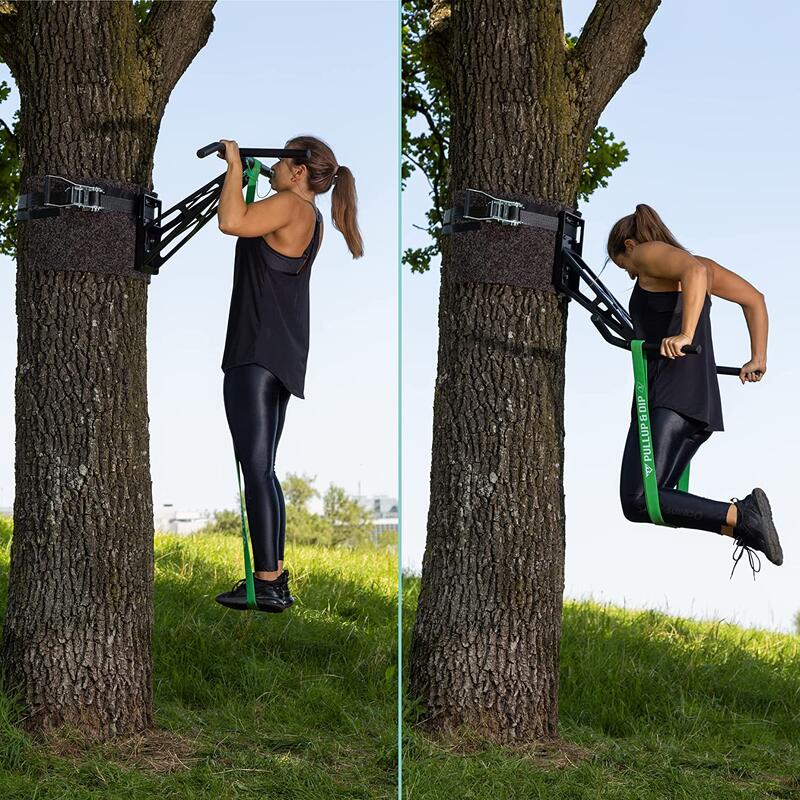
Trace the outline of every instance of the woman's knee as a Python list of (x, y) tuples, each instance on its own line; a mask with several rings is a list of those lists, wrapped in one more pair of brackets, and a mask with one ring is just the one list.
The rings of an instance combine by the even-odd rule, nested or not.
[(275, 478), (274, 464), (274, 460), (267, 457), (257, 456), (243, 458), (240, 462), (245, 481), (249, 479), (251, 483), (254, 481), (267, 480), (271, 481)]
[(623, 513), (626, 519), (632, 522), (645, 522), (650, 520), (647, 514), (645, 499), (643, 493), (636, 493), (627, 492), (619, 494)]

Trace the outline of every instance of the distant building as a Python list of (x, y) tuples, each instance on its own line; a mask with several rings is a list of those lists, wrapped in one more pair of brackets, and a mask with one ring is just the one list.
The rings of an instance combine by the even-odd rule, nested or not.
[(392, 515), (397, 516), (398, 512), (398, 505), (397, 498), (385, 495), (369, 496), (356, 495), (352, 498), (363, 508), (372, 513), (375, 518), (387, 517)]
[(215, 515), (206, 510), (202, 511), (176, 510), (173, 504), (164, 504), (154, 509), (154, 527), (156, 531), (184, 535), (195, 532), (216, 521)]
[[(167, 533), (186, 534), (192, 533), (216, 521), (215, 515), (207, 511), (175, 510), (173, 504), (163, 504), (162, 506), (154, 508), (154, 530)], [(13, 507), (0, 507), (0, 516), (13, 517)]]
[(371, 538), (374, 544), (390, 545), (395, 547), (399, 533), (398, 516), (377, 518), (373, 520), (373, 527), (371, 533)]
[[(381, 495), (368, 497), (358, 496), (353, 498), (358, 504), (372, 515), (373, 526), (369, 535), (375, 544), (386, 544), (388, 540), (396, 542), (399, 532), (398, 504), (396, 498)], [(182, 535), (190, 534), (216, 522), (216, 515), (206, 510), (176, 510), (174, 504), (166, 503), (154, 508), (154, 528), (155, 532), (171, 533)], [(13, 517), (13, 507), (0, 507), (0, 516)]]
[(385, 495), (369, 496), (356, 495), (352, 498), (363, 508), (371, 514), (373, 519), (373, 526), (370, 535), (374, 544), (384, 544), (388, 541), (397, 541), (399, 527), (398, 506), (397, 498)]

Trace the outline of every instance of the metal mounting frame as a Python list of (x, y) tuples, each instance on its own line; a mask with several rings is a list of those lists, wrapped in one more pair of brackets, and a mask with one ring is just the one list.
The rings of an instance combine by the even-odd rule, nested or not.
[[(632, 321), (629, 314), (582, 258), (584, 226), (585, 222), (578, 212), (562, 210), (559, 215), (559, 224), (554, 262), (553, 283), (556, 291), (576, 301), (590, 312), (591, 320), (608, 342), (627, 350), (634, 333)], [(582, 283), (591, 291), (592, 296), (582, 293)]]
[[(156, 192), (142, 192), (131, 198), (96, 186), (80, 184), (63, 177), (49, 174), (44, 176), (42, 193), (33, 192), (20, 196), (16, 217), (18, 222), (59, 215), (65, 209), (77, 209), (91, 212), (112, 211), (134, 214), (136, 219), (135, 270), (151, 275), (159, 274), (160, 267), (216, 214), (227, 171), (162, 213), (162, 203)], [(257, 157), (309, 159), (311, 150), (294, 148), (251, 148), (238, 151), (243, 163), (242, 186), (247, 185), (256, 163), (260, 174), (272, 176), (272, 169), (258, 161)], [(224, 153), (224, 144), (213, 142), (197, 151), (197, 156), (203, 158), (214, 153)], [(60, 197), (54, 181), (62, 181), (68, 185)], [(164, 252), (172, 244), (171, 250)]]

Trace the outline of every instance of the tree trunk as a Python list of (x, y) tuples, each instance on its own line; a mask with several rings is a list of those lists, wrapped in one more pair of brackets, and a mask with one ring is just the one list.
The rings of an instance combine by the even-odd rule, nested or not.
[[(71, 723), (90, 739), (140, 731), (152, 725), (153, 517), (150, 473), (146, 367), (147, 291), (149, 279), (133, 270), (135, 218), (121, 213), (66, 210), (57, 217), (20, 222), (17, 244), (18, 363), (16, 377), (16, 442), (14, 524), (8, 597), (1, 656), (6, 685), (18, 691), (25, 710), (24, 728), (33, 732)], [(135, 192), (152, 188), (152, 163), (159, 125), (171, 89), (212, 32), (211, 3), (155, 3), (143, 29), (137, 24), (131, 3), (21, 3), (0, 22), (0, 49), (18, 84), (21, 97), (21, 193), (41, 190), (43, 174), (55, 174), (79, 182)]]
[[(556, 738), (565, 539), (563, 479), (564, 437), (563, 413), (566, 301), (552, 292), (551, 275), (555, 238), (523, 228), (499, 230), (497, 223), (484, 223), (480, 231), (446, 236), (442, 253), (437, 380), (435, 389), (430, 503), (421, 590), (412, 638), (409, 671), (410, 694), (426, 704), (428, 728), (441, 729), (467, 724), (493, 740)], [(567, 55), (558, 0), (455, 0), (450, 21), (451, 185), (456, 191), (468, 187), (545, 205), (552, 213), (575, 202), (586, 149), (600, 112), (625, 76), (635, 70), (645, 45), (640, 35), (658, 4), (599, 2), (573, 54)]]

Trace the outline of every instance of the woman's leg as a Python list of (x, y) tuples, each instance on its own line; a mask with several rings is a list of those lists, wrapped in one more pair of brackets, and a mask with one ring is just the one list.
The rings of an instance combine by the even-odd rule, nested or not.
[[(700, 446), (710, 435), (700, 424), (669, 409), (657, 407), (650, 412), (656, 474), (659, 488), (659, 501), (664, 522), (671, 526), (711, 531), (724, 534), (726, 527), (736, 523), (736, 506), (673, 489), (683, 471)], [(624, 513), (627, 519), (637, 522), (650, 522), (644, 495), (637, 426), (637, 422), (633, 420), (629, 429), (623, 457), (620, 481), (620, 496)]]
[(276, 544), (279, 574), (283, 569), (284, 551), (286, 527), (286, 522), (285, 501), (281, 486), (274, 469), (276, 461), (276, 454), (284, 424), (287, 405), (292, 394), (282, 386), (281, 397), (279, 403), (279, 414), (278, 423), (273, 454), (273, 469), (274, 483), (278, 499), (279, 512), (278, 540)]
[(278, 427), (282, 384), (270, 371), (255, 363), (231, 368), (225, 373), (224, 384), (225, 410), (237, 457), (240, 461), (244, 477), (247, 518), (253, 550), (254, 574), (261, 579), (275, 579), (278, 575), (277, 553), (278, 530), (280, 519), (279, 500), (275, 490), (274, 465), (275, 440)]

